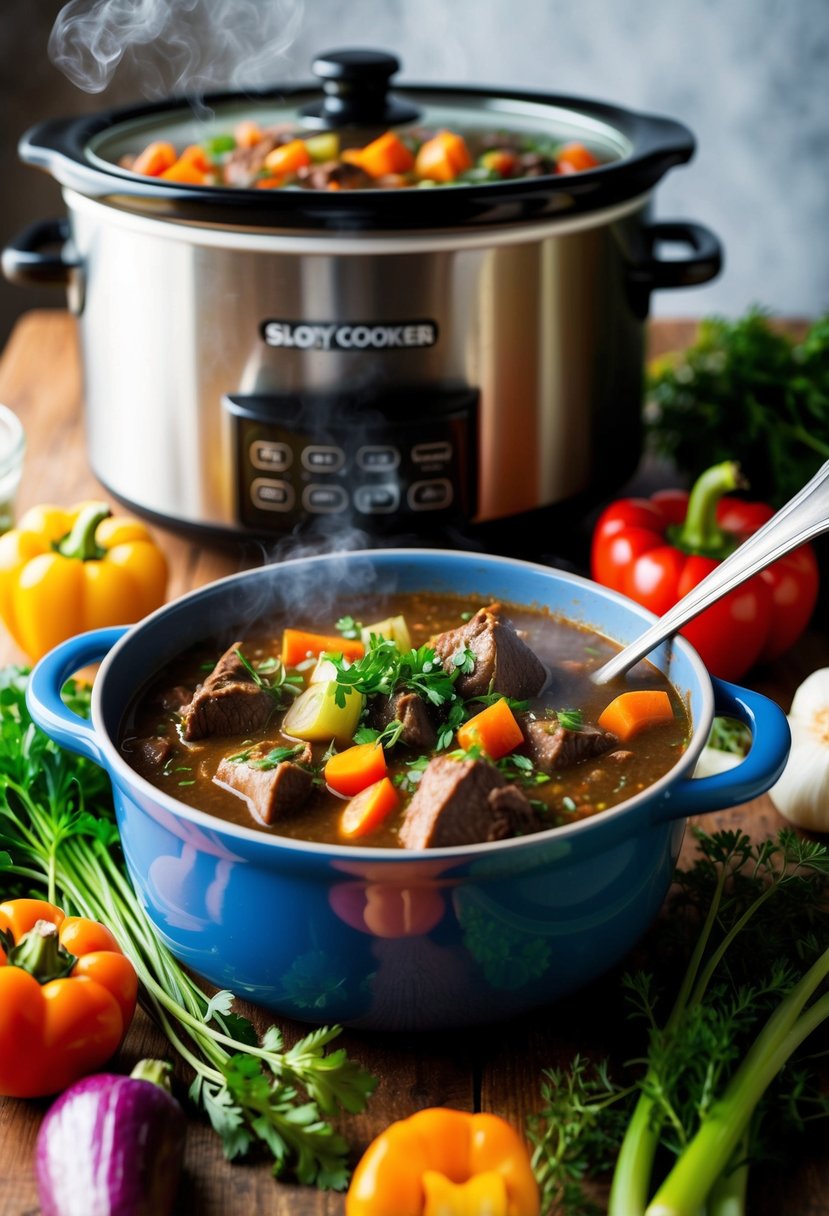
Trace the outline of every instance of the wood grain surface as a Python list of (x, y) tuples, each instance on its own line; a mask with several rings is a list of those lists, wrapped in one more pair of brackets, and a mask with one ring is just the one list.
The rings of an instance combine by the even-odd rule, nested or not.
[[(461, 1033), (417, 1035), (344, 1033), (341, 1043), (380, 1079), (366, 1114), (341, 1121), (356, 1156), (389, 1121), (433, 1104), (496, 1111), (520, 1126), (528, 1113), (539, 1107), (539, 1081), (542, 1068), (567, 1062), (576, 1051), (600, 1052), (614, 1041), (618, 1011), (618, 976), (609, 976), (575, 997), (508, 1024)], [(18, 505), (20, 511), (40, 500), (65, 504), (102, 493), (87, 464), (81, 405), (82, 392), (74, 323), (67, 313), (57, 310), (28, 313), (19, 321), (0, 363), (0, 398), (24, 420), (28, 447)], [(223, 1158), (219, 1141), (204, 1121), (193, 1115), (188, 1126), (185, 1171), (177, 1212), (207, 1216), (266, 1213), (278, 1216), (341, 1216), (343, 1197), (275, 1181), (265, 1160), (228, 1164)], [(39, 1211), (32, 1169), (34, 1141), (47, 1103), (0, 1100), (0, 1216), (22, 1216)], [(792, 1162), (785, 1171), (757, 1174), (752, 1185), (750, 1216), (829, 1216), (829, 1160), (814, 1154)], [(247, 566), (251, 558), (229, 549), (216, 549), (158, 530), (171, 565), (170, 597)], [(811, 669), (829, 664), (829, 635), (814, 627), (792, 653), (772, 666), (756, 671), (747, 682), (787, 708), (795, 688)], [(705, 818), (706, 828), (738, 825), (757, 838), (775, 831), (783, 823), (768, 798)], [(139, 1011), (117, 1063), (125, 1070), (145, 1055), (166, 1055), (166, 1042), (144, 1014)], [(651, 350), (655, 353), (687, 344), (694, 334), (693, 322), (652, 323)], [(0, 634), (0, 662), (23, 660), (5, 634)], [(304, 1032), (300, 1025), (283, 1022), (288, 1040)], [(263, 1027), (271, 1018), (259, 1010), (246, 1010)], [(186, 1073), (177, 1069), (180, 1096), (186, 1091)]]

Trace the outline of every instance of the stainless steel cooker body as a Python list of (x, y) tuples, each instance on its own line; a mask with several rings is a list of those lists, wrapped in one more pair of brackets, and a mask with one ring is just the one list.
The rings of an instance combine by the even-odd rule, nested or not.
[[(23, 137), (20, 156), (55, 176), (64, 189), (69, 218), (36, 224), (3, 251), (3, 269), (12, 280), (63, 282), (81, 322), (89, 453), (96, 475), (118, 500), (169, 523), (229, 532), (292, 536), (304, 528), (432, 537), (451, 527), (511, 521), (564, 504), (596, 503), (627, 479), (640, 456), (644, 331), (652, 291), (704, 282), (718, 274), (722, 255), (717, 238), (697, 223), (652, 219), (651, 194), (664, 173), (693, 155), (693, 136), (677, 122), (589, 100), (461, 87), (409, 86), (396, 97), (386, 91), (398, 61), (383, 52), (330, 52), (313, 65), (323, 85), (216, 97), (195, 108), (179, 100), (42, 123)], [(205, 187), (143, 176), (128, 167), (135, 152), (159, 137), (180, 146), (222, 135), (253, 113), (266, 126), (290, 118), (300, 132), (329, 129), (347, 139), (414, 122), (462, 131), (504, 131), (518, 141), (583, 140), (595, 151), (595, 167), (564, 177), (549, 171), (494, 182), (477, 177), (443, 188), (326, 190)], [(685, 247), (686, 256), (662, 261), (659, 246), (666, 239)]]
[(641, 237), (644, 200), (560, 222), (472, 233), (303, 237), (169, 223), (66, 192), (74, 250), (82, 269), (70, 294), (80, 315), (90, 458), (97, 476), (117, 497), (143, 511), (188, 524), (282, 532), (309, 515), (371, 531), (388, 520), (417, 529), (451, 517), (482, 522), (552, 505), (628, 475), (638, 458), (643, 350), (643, 314), (630, 278), (630, 251)]

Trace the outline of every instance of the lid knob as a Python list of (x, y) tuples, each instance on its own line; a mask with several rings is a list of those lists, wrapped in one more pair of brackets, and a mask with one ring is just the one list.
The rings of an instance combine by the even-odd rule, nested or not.
[(419, 114), (417, 108), (399, 100), (388, 93), (390, 79), (400, 68), (400, 61), (389, 53), (367, 49), (342, 49), (323, 53), (313, 61), (312, 70), (321, 79), (324, 96), (322, 101), (309, 104), (300, 111), (313, 125), (325, 128), (338, 128), (348, 126), (389, 126), (418, 120)]

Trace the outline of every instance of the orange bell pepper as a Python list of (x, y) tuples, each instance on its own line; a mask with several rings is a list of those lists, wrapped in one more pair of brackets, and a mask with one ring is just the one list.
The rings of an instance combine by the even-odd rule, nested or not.
[(45, 504), (29, 509), (14, 528), (0, 537), (0, 616), (17, 644), (33, 660), (37, 660), (58, 643), (87, 629), (132, 623), (160, 606), (165, 599), (168, 571), (166, 559), (142, 523), (125, 517), (112, 516), (106, 504), (91, 501), (68, 509)]
[(85, 918), (65, 916), (62, 910), (45, 900), (19, 899), (0, 903), (0, 1095), (16, 1097), (38, 1097), (60, 1092), (79, 1078), (97, 1070), (111, 1058), (123, 1040), (135, 1011), (138, 983), (133, 964), (124, 956), (111, 932), (105, 926)]
[(392, 1124), (371, 1143), (355, 1169), (346, 1197), (345, 1216), (480, 1216), (540, 1216), (540, 1196), (526, 1146), (514, 1128), (500, 1116), (484, 1113), (476, 1114), (444, 1108), (429, 1108)]

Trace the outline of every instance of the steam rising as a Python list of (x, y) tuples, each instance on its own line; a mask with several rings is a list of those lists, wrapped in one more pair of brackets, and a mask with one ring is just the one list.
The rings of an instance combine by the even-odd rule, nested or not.
[(295, 39), (303, 14), (303, 0), (92, 0), (71, 0), (59, 12), (49, 38), (48, 51), (51, 61), (79, 88), (92, 94), (105, 90), (122, 60), (133, 64), (140, 76), (145, 97), (159, 98), (176, 93), (199, 95), (212, 91), (261, 86), (277, 80), (284, 66), (279, 61)]

